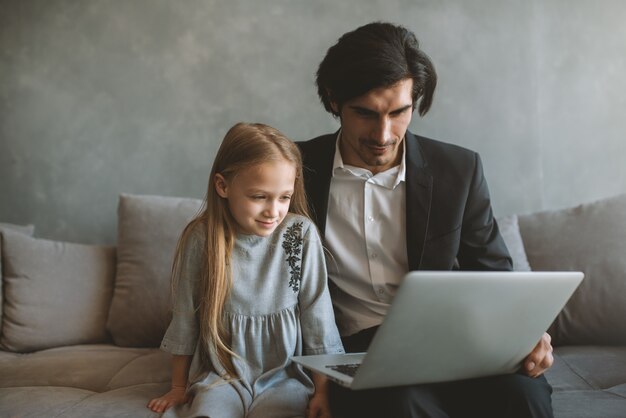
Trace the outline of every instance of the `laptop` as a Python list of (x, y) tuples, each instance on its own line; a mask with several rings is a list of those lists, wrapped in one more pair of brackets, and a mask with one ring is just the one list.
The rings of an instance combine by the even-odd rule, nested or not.
[(406, 275), (383, 322), (377, 331), (366, 353), (331, 354), (293, 357), (293, 361), (322, 374), (341, 385), (353, 389), (363, 389), (460, 380), (516, 372), (556, 317), (584, 277), (583, 272), (437, 272), (415, 271)]

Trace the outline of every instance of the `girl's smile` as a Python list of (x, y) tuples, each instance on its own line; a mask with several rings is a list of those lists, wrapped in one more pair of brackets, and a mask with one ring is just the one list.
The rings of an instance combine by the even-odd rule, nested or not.
[(293, 164), (285, 160), (277, 161), (270, 161), (241, 170), (234, 178), (227, 180), (220, 174), (216, 174), (215, 185), (219, 195), (228, 200), (228, 207), (239, 227), (241, 233), (262, 236), (269, 236), (283, 220), (289, 209), (293, 193), (296, 174), (296, 170)]

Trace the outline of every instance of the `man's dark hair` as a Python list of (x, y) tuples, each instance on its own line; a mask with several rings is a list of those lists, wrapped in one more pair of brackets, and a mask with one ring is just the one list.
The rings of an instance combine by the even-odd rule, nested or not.
[(409, 78), (413, 79), (412, 99), (414, 110), (420, 100), (418, 112), (422, 117), (430, 108), (437, 80), (436, 72), (430, 59), (419, 47), (419, 42), (413, 33), (404, 27), (382, 22), (375, 22), (360, 27), (343, 35), (334, 46), (329, 48), (318, 69), (316, 81), (320, 98), (326, 110), (337, 116), (340, 114), (331, 108), (331, 102), (336, 102), (339, 112), (346, 101), (362, 95), (375, 88), (392, 86), (402, 80)]

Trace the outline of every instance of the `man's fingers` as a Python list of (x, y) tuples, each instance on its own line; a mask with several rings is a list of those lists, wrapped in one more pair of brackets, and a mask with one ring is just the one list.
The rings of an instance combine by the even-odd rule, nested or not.
[(547, 352), (546, 355), (540, 364), (540, 365), (543, 369), (547, 369), (551, 367), (553, 365), (554, 359), (552, 352), (552, 350), (551, 350)]
[(531, 359), (526, 362), (525, 366), (527, 374), (531, 377), (538, 377), (551, 367), (554, 361), (551, 349), (545, 353), (544, 357), (536, 361), (536, 362)]
[(537, 377), (542, 374), (546, 370), (552, 366), (553, 362), (553, 357), (552, 353), (553, 349), (551, 345), (551, 336), (545, 332), (533, 350), (524, 361), (524, 370), (529, 377)]

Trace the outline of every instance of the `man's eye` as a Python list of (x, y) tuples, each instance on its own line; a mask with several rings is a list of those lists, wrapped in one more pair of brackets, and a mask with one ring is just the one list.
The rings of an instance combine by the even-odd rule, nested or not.
[(398, 117), (403, 115), (406, 114), (409, 109), (407, 108), (391, 113), (392, 118), (393, 117)]

